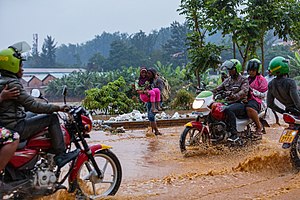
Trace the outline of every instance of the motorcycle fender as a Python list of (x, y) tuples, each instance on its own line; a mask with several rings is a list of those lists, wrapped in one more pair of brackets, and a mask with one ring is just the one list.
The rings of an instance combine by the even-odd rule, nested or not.
[(191, 121), (193, 122), (189, 122), (183, 126), (188, 127), (194, 127), (200, 129), (202, 129), (203, 125), (201, 122), (195, 121)]
[[(69, 179), (69, 183), (72, 183), (76, 178), (79, 170), (83, 163), (87, 161), (89, 159), (84, 151), (85, 150), (81, 150), (81, 151), (78, 156), (76, 160), (73, 168), (70, 174)], [(96, 145), (90, 146), (90, 149), (93, 156), (95, 155), (95, 153), (101, 150), (108, 149), (109, 149), (113, 147), (106, 145), (102, 144), (98, 144)]]

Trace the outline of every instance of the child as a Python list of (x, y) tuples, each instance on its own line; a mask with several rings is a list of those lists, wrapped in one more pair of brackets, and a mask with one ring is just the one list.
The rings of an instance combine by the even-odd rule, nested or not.
[(144, 67), (143, 66), (140, 70), (140, 76), (138, 80), (137, 81), (136, 80), (135, 87), (137, 91), (140, 95), (140, 99), (144, 102), (151, 102), (151, 111), (154, 113), (158, 113), (160, 109), (161, 111), (160, 104), (160, 90), (157, 88), (155, 88), (151, 89), (149, 79), (147, 76), (147, 69)]

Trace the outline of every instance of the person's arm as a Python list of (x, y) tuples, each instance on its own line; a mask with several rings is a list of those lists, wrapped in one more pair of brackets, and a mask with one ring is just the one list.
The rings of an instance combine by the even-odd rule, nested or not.
[[(275, 98), (272, 93), (272, 86), (273, 85), (269, 84), (268, 88), (267, 99), (267, 106), (273, 110), (282, 114), (286, 111), (276, 105), (274, 102)], [(271, 83), (273, 82), (269, 82)]]
[(28, 111), (30, 111), (36, 113), (40, 113), (50, 114), (54, 112), (60, 111), (64, 111), (64, 107), (66, 106), (58, 106), (58, 105), (42, 103), (35, 100), (34, 97), (33, 97), (26, 92), (20, 82), (14, 82), (9, 84), (12, 88), (15, 87), (20, 91), (20, 95), (18, 97), (15, 101), (16, 101), (20, 104)]
[(231, 101), (237, 101), (241, 100), (247, 96), (249, 91), (249, 82), (247, 78), (244, 78), (242, 81), (242, 83), (240, 89), (237, 93), (231, 95), (229, 98)]
[(16, 99), (18, 99), (16, 98), (20, 95), (20, 91), (15, 87), (14, 87), (10, 89), (8, 89), (8, 85), (5, 85), (4, 89), (1, 91), (0, 96), (0, 103), (5, 100)]
[(291, 80), (290, 88), (289, 93), (290, 91), (290, 96), (293, 101), (294, 104), (299, 111), (300, 109), (300, 99), (298, 93), (297, 86), (294, 80)]
[(228, 83), (228, 78), (226, 79), (218, 86), (216, 87), (218, 88), (216, 88), (212, 91), (215, 96), (219, 91), (223, 91), (224, 89), (224, 85), (227, 81)]
[(136, 80), (135, 83), (135, 88), (137, 93), (140, 94), (146, 94), (145, 88), (140, 86), (139, 87), (138, 81), (140, 80)]

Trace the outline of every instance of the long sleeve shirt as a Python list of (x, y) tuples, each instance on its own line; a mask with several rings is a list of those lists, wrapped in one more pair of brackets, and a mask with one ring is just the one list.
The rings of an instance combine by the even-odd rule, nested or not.
[(234, 98), (231, 100), (236, 102), (238, 101), (242, 101), (247, 100), (247, 96), (249, 91), (249, 82), (247, 78), (239, 74), (237, 78), (233, 79), (232, 77), (229, 77), (222, 82), (213, 92), (215, 93), (221, 91), (231, 92), (231, 94), (230, 95), (234, 97)]
[(280, 78), (276, 77), (270, 82), (268, 86), (267, 101), (267, 105), (272, 109), (280, 113), (284, 113), (285, 111), (274, 103), (275, 98), (286, 107), (286, 111), (290, 108), (295, 108), (299, 110), (300, 112), (300, 100), (297, 88), (295, 81), (289, 78), (281, 77)]

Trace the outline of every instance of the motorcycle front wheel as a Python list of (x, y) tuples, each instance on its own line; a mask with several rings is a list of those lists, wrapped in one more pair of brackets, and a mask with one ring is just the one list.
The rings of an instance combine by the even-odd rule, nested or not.
[(198, 129), (193, 127), (186, 127), (180, 137), (180, 149), (182, 153), (186, 153), (189, 150), (196, 150), (201, 144), (205, 144), (206, 145), (208, 143), (209, 139), (207, 135), (200, 132), (202, 131)]
[(115, 195), (119, 188), (121, 183), (122, 176), (122, 172), (121, 165), (118, 159), (114, 153), (107, 149), (95, 153), (94, 158), (97, 164), (103, 175), (103, 178), (99, 178), (96, 171), (93, 166), (93, 164), (89, 161), (84, 162), (79, 170), (76, 182), (77, 182), (77, 195), (91, 199), (95, 199), (100, 197), (104, 197), (110, 195)]
[(300, 170), (300, 138), (298, 133), (295, 137), (293, 142), (291, 146), (291, 150), (290, 153), (292, 162), (294, 166), (297, 170)]

